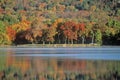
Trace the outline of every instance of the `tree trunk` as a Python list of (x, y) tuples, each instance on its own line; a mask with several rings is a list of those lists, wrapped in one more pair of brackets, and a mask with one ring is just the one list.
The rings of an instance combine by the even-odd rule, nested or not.
[(91, 43), (94, 43), (94, 34), (93, 32), (92, 39)]
[(84, 44), (85, 38), (84, 40), (84, 36), (82, 36), (82, 44)]
[(67, 39), (67, 43), (69, 44), (69, 39)]
[(65, 45), (67, 42), (67, 38), (65, 38)]
[(43, 41), (43, 46), (45, 43), (45, 41)]
[(60, 44), (60, 40), (59, 35), (58, 33), (58, 44)]
[(73, 38), (71, 41), (71, 44), (73, 44)]

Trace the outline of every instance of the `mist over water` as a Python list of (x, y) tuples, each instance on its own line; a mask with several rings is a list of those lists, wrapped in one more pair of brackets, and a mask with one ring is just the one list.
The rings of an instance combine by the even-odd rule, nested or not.
[[(1, 48), (1, 50), (0, 48), (1, 52), (7, 53), (6, 54), (9, 53), (13, 53), (10, 55), (15, 56), (20, 56), (18, 57), (22, 56), (22, 57), (26, 56), (33, 57), (31, 56), (36, 57), (48, 57), (53, 58), (51, 57), (55, 58), (53, 57), (60, 58), (65, 58), (80, 59), (86, 59), (97, 60), (95, 59), (100, 60), (120, 60), (120, 48), (118, 47), (100, 47), (96, 48)], [(3, 54), (1, 53), (0, 55), (6, 55), (4, 54)]]

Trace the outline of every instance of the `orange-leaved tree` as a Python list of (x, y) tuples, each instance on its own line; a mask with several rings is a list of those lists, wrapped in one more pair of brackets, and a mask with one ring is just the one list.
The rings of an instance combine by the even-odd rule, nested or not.
[(30, 24), (31, 24), (29, 21), (25, 20), (23, 21), (22, 21), (18, 23), (11, 26), (12, 28), (13, 29), (17, 31), (15, 32), (19, 32), (24, 31), (30, 28)]
[(25, 20), (23, 21), (22, 21), (18, 23), (12, 25), (8, 27), (6, 27), (6, 33), (8, 37), (8, 39), (11, 43), (12, 42), (16, 39), (16, 34), (17, 34), (30, 28), (30, 22), (26, 20)]
[(82, 39), (82, 44), (84, 44), (85, 38), (85, 24), (83, 23), (79, 23), (77, 24), (79, 28), (78, 27), (78, 32), (77, 33), (79, 38), (80, 36)]
[(65, 38), (65, 44), (67, 39), (68, 41), (69, 44), (69, 40), (72, 44), (73, 42), (73, 40), (77, 40), (77, 32), (78, 28), (76, 27), (78, 27), (76, 23), (71, 21), (69, 21), (65, 22), (63, 25), (62, 24), (60, 28), (63, 33), (62, 33)]
[[(61, 18), (56, 19), (51, 25), (50, 23), (50, 27), (48, 24), (46, 31), (47, 29), (47, 42), (52, 43), (54, 43), (55, 39), (55, 36), (60, 34), (59, 33), (59, 32), (57, 28), (59, 27), (59, 24), (63, 22), (63, 19)], [(59, 41), (59, 38), (58, 39)]]
[(10, 41), (10, 42), (15, 40), (16, 35), (16, 31), (13, 29), (11, 28), (13, 27), (6, 27), (6, 33), (8, 37), (8, 41)]

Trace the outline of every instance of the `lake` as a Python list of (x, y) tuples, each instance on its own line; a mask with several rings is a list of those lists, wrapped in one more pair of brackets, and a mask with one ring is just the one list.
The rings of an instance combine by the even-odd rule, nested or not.
[(0, 80), (120, 80), (120, 47), (95, 47), (97, 48), (92, 47), (82, 48), (84, 47), (78, 48), (22, 48), (18, 47), (20, 48), (0, 48)]

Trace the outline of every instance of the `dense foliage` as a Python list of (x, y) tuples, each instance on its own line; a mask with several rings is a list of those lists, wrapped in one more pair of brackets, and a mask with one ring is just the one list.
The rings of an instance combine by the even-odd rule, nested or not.
[(81, 44), (88, 43), (109, 44), (120, 44), (120, 1), (118, 0), (59, 0), (9, 0), (0, 0), (0, 44), (16, 44), (37, 43), (42, 43), (40, 44), (51, 43), (62, 44), (66, 43), (70, 44), (71, 42), (72, 44), (79, 43), (83, 43)]

